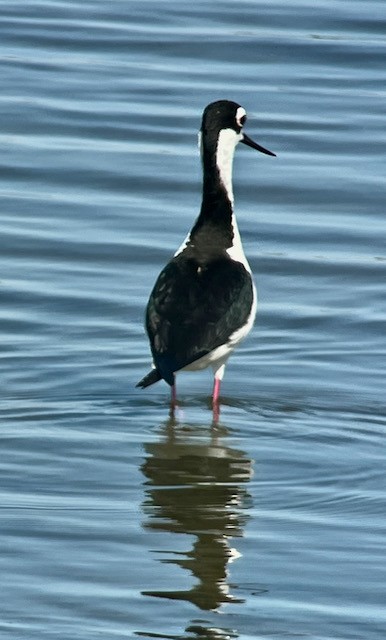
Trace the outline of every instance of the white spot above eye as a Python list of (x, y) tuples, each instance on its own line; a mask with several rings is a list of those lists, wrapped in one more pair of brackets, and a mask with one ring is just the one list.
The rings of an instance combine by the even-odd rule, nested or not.
[(239, 106), (236, 112), (236, 117), (235, 115), (236, 122), (239, 127), (242, 127), (245, 121), (246, 117), (246, 112), (244, 108)]

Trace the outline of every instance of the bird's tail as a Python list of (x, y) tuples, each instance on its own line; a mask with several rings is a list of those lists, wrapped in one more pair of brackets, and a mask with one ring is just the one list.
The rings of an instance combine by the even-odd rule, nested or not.
[(162, 377), (158, 371), (157, 369), (152, 369), (148, 374), (137, 383), (136, 387), (145, 388), (159, 381)]

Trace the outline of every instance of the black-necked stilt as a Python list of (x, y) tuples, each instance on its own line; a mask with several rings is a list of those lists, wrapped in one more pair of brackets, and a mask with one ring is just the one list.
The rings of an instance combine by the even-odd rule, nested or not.
[(249, 138), (243, 131), (246, 118), (246, 110), (235, 102), (221, 100), (210, 104), (204, 109), (200, 134), (200, 146), (203, 169), (203, 193), (201, 211), (191, 231), (172, 259), (161, 272), (150, 295), (146, 313), (146, 327), (153, 357), (153, 369), (136, 385), (144, 388), (164, 378), (172, 390), (171, 406), (173, 411), (176, 403), (175, 373), (186, 370), (199, 370), (211, 366), (214, 373), (213, 404), (213, 417), (216, 422), (219, 416), (219, 393), (227, 359), (235, 347), (251, 331), (256, 311), (256, 294), (249, 265), (244, 253), (233, 208), (232, 165), (236, 144), (241, 142), (265, 154), (275, 155)]

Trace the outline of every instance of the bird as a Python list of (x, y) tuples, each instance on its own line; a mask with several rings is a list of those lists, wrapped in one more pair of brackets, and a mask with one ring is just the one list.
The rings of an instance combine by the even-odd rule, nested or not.
[(238, 103), (228, 100), (217, 100), (204, 108), (199, 136), (199, 144), (203, 174), (202, 200), (200, 212), (187, 236), (172, 258), (161, 271), (151, 292), (146, 310), (145, 326), (149, 339), (153, 362), (151, 371), (138, 382), (137, 387), (145, 388), (163, 379), (171, 388), (170, 411), (173, 416), (177, 405), (176, 374), (182, 371), (194, 371), (212, 367), (214, 379), (212, 397), (213, 422), (218, 422), (220, 407), (220, 388), (228, 358), (237, 345), (245, 338), (253, 326), (257, 307), (257, 296), (250, 266), (244, 252), (234, 210), (232, 179), (232, 168), (235, 149), (239, 142), (270, 156), (277, 156), (247, 136), (243, 130), (247, 117), (246, 110)]

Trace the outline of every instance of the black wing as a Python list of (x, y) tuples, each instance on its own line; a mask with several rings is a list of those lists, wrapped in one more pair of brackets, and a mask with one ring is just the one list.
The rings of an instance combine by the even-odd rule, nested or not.
[(160, 374), (169, 384), (173, 384), (173, 373), (186, 366), (227, 342), (232, 333), (245, 324), (249, 316), (253, 300), (253, 288), (251, 276), (241, 263), (233, 261), (226, 255), (201, 266), (195, 259), (187, 258), (182, 254), (169, 262), (160, 274), (152, 291), (147, 308), (146, 327), (149, 337), (155, 365)]

